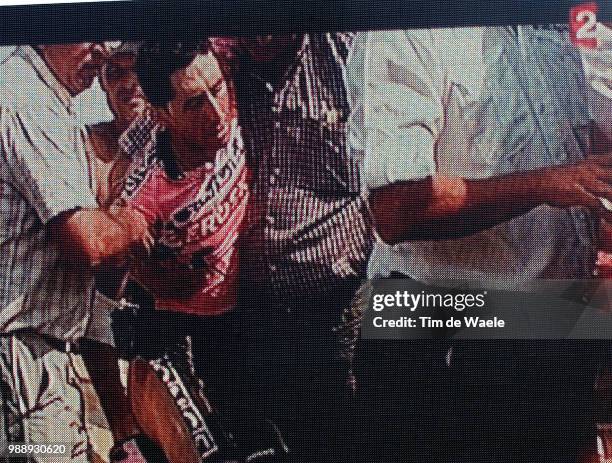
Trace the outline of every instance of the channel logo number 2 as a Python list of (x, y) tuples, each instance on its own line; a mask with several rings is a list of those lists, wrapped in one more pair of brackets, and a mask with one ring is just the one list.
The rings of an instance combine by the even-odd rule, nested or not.
[(598, 43), (596, 31), (597, 16), (598, 7), (596, 2), (588, 2), (573, 7), (570, 11), (569, 23), (572, 43), (577, 46), (585, 48), (597, 48)]

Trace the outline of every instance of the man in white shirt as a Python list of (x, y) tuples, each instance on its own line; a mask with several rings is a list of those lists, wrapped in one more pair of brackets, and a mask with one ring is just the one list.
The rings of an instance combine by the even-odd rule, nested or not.
[[(587, 157), (590, 118), (585, 96), (586, 89), (578, 55), (559, 28), (507, 27), (395, 31), (363, 33), (348, 71), (354, 103), (351, 139), (356, 154), (364, 157), (363, 172), (379, 239), (369, 262), (369, 277), (403, 276), (426, 282), (457, 279), (485, 280), (507, 289), (538, 278), (563, 279), (592, 278), (601, 219), (611, 219), (599, 197), (611, 199), (611, 156)], [(576, 461), (580, 440), (592, 437), (587, 418), (598, 356), (573, 353), (588, 346), (565, 343), (536, 345), (518, 342), (468, 343), (453, 346), (405, 341), (383, 345), (372, 342), (362, 346), (365, 394), (375, 395), (383, 382), (376, 375), (403, 375), (408, 385), (405, 391), (389, 388), (389, 402), (411, 404), (390, 412), (397, 418), (404, 414), (405, 424), (396, 441), (407, 442), (403, 450), (418, 462), (421, 454), (440, 450), (439, 461), (541, 461), (546, 456), (555, 461)], [(402, 429), (393, 419), (385, 430)], [(410, 419), (421, 419), (417, 430)]]
[(80, 132), (81, 125), (73, 108), (72, 99), (92, 84), (104, 57), (103, 47), (93, 43), (28, 46), (18, 48), (0, 64), (0, 358), (5, 405), (4, 411), (13, 410), (16, 416), (8, 417), (7, 426), (14, 429), (22, 425), (24, 434), (8, 437), (14, 441), (32, 444), (66, 444), (66, 452), (59, 458), (63, 461), (88, 461), (89, 445), (83, 421), (83, 403), (73, 364), (80, 361), (78, 341), (84, 337), (109, 344), (113, 343), (109, 317), (113, 305), (94, 290), (93, 268), (98, 264), (122, 258), (143, 238), (147, 227), (128, 209), (122, 209), (112, 216), (98, 208), (92, 189), (92, 180)]

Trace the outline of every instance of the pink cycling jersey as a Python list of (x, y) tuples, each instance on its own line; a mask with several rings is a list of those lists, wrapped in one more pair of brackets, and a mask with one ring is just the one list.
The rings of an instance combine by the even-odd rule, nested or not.
[[(128, 204), (140, 211), (159, 233), (155, 246), (154, 258), (158, 259), (161, 266), (176, 259), (183, 264), (203, 269), (201, 288), (187, 298), (156, 297), (156, 308), (202, 315), (210, 315), (222, 313), (234, 307), (236, 302), (238, 278), (238, 258), (237, 241), (245, 216), (249, 196), (248, 171), (238, 128), (236, 127), (229, 146), (218, 152), (215, 161), (174, 178), (169, 176), (162, 162), (151, 154), (143, 156), (142, 160), (128, 175), (123, 195)], [(155, 294), (154, 288), (149, 288)]]

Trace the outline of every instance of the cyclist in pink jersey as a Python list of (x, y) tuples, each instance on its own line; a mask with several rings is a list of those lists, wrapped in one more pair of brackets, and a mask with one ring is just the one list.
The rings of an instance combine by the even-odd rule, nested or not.
[[(132, 353), (147, 359), (167, 385), (184, 414), (202, 459), (235, 456), (255, 461), (284, 453), (283, 444), (272, 439), (244, 437), (245, 445), (240, 445), (240, 438), (247, 435), (247, 430), (228, 434), (207, 399), (222, 409), (231, 401), (231, 388), (239, 380), (232, 365), (236, 365), (237, 347), (231, 340), (237, 314), (234, 310), (236, 303), (239, 258), (237, 243), (245, 218), (249, 194), (249, 174), (237, 119), (233, 87), (221, 60), (203, 44), (148, 42), (140, 47), (135, 65), (140, 85), (151, 107), (151, 116), (158, 126), (155, 138), (134, 132), (125, 134), (124, 140), (148, 140), (127, 149), (135, 161), (126, 176), (122, 194), (116, 204), (127, 206), (140, 213), (151, 227), (154, 238), (148, 245), (148, 253), (135, 257), (130, 276), (153, 295), (154, 307), (141, 307), (134, 321)], [(206, 393), (193, 368), (191, 342), (206, 343), (205, 358), (199, 360), (206, 365)], [(134, 124), (132, 130), (136, 131), (148, 124)], [(276, 437), (272, 427), (270, 437)]]

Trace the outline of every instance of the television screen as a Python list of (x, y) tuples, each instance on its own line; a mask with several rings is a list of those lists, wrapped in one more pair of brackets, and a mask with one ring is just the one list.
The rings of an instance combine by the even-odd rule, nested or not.
[(223, 2), (112, 1), (0, 7), (0, 331), (0, 459), (7, 462), (304, 463), (604, 463), (612, 461), (612, 185), (612, 5), (608, 2), (449, 1), (309, 2), (227, 0)]

